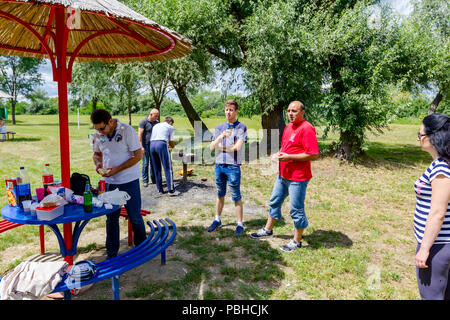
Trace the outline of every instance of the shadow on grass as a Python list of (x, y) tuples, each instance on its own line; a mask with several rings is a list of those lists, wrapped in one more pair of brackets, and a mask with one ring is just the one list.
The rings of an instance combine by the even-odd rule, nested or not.
[[(408, 166), (421, 166), (423, 165), (428, 166), (432, 160), (429, 154), (421, 150), (419, 146), (411, 145), (404, 145), (375, 142), (369, 142), (367, 151), (359, 158), (354, 160), (354, 163), (360, 165), (370, 168), (383, 167), (391, 169), (402, 168)], [(335, 153), (329, 151), (330, 144), (328, 143), (319, 142), (320, 157), (324, 158), (327, 157), (335, 157)]]
[[(277, 249), (271, 248), (269, 243), (264, 241), (257, 241), (246, 236), (234, 237), (234, 229), (223, 228), (213, 233), (208, 233), (204, 227), (196, 226), (178, 228), (178, 233), (175, 243), (177, 250), (182, 250), (189, 254), (184, 256), (180, 254), (176, 258), (181, 261), (187, 266), (187, 271), (183, 279), (163, 283), (151, 282), (147, 284), (141, 284), (140, 291), (144, 292), (147, 299), (203, 299), (207, 300), (224, 299), (228, 300), (243, 299), (268, 299), (279, 286), (281, 280), (286, 277), (280, 266), (284, 264), (281, 254)], [(156, 292), (155, 287), (161, 288), (160, 292), (164, 292), (163, 296), (152, 296), (151, 291)], [(136, 291), (128, 293), (134, 297), (145, 296)], [(153, 290), (142, 290), (143, 286), (151, 288)], [(203, 296), (196, 296), (201, 291)]]
[[(267, 221), (267, 219), (254, 219), (246, 221), (245, 222), (245, 227), (248, 229), (255, 229), (255, 228), (259, 229), (265, 225)], [(285, 226), (286, 224), (286, 223), (283, 217), (282, 219), (277, 220), (275, 226), (278, 227)]]
[(371, 142), (367, 151), (360, 164), (370, 167), (375, 166), (399, 167), (421, 165), (423, 164), (428, 165), (431, 161), (431, 156), (426, 152), (422, 151), (419, 146), (411, 145), (406, 145), (388, 144), (376, 142)]
[(303, 239), (309, 244), (305, 248), (315, 249), (324, 248), (332, 248), (336, 247), (345, 248), (350, 248), (353, 244), (352, 240), (346, 235), (342, 233), (331, 230), (316, 230), (310, 234), (304, 234)]
[(203, 189), (207, 190), (206, 189), (210, 188), (210, 186), (203, 183), (199, 183), (193, 180), (189, 180), (189, 177), (191, 177), (191, 179), (197, 175), (189, 175), (187, 181), (185, 182), (184, 183), (182, 178), (178, 179), (174, 179), (174, 185), (176, 186), (176, 190), (181, 192), (182, 193), (188, 192), (190, 189), (194, 188)]
[[(353, 244), (352, 240), (346, 235), (342, 233), (331, 230), (316, 230), (309, 234), (305, 233), (303, 236), (303, 240), (304, 240), (309, 244), (305, 248), (313, 249), (326, 248), (332, 248), (336, 247), (347, 248), (351, 247)], [(267, 219), (253, 219), (245, 222), (246, 228), (251, 229), (260, 228), (265, 225)], [(293, 235), (291, 231), (286, 232), (288, 233), (280, 234), (282, 233), (276, 234), (274, 232), (274, 237), (277, 238), (289, 240), (292, 239)], [(275, 227), (282, 227), (287, 224), (284, 218), (276, 221)]]
[(30, 142), (41, 141), (42, 139), (43, 138), (29, 137), (14, 137), (16, 138), (2, 141), (2, 143), (7, 143), (24, 142)]

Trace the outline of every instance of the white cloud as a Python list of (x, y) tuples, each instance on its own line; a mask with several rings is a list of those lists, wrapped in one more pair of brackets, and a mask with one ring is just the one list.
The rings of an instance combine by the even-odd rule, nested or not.
[(52, 97), (57, 97), (58, 95), (58, 91), (57, 82), (53, 82), (53, 75), (52, 68), (51, 64), (49, 60), (46, 60), (46, 63), (41, 66), (39, 70), (41, 73), (43, 81), (43, 85), (42, 85), (38, 88), (42, 89), (47, 92), (47, 96)]
[(392, 8), (392, 9), (401, 15), (406, 16), (407, 16), (412, 12), (413, 8), (412, 4), (411, 4), (410, 0), (384, 0), (381, 2), (388, 3)]

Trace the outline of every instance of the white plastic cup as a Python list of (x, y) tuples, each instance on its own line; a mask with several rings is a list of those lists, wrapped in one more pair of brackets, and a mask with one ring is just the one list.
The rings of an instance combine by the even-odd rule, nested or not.
[(31, 215), (36, 215), (36, 209), (39, 205), (39, 203), (37, 202), (33, 203), (32, 203), (30, 207)]
[(25, 212), (30, 212), (31, 205), (32, 201), (30, 200), (26, 200), (22, 202), (23, 206)]

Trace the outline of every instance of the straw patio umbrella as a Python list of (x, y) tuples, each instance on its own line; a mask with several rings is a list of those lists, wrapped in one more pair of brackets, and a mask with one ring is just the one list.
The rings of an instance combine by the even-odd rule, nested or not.
[[(116, 0), (0, 0), (0, 55), (13, 55), (26, 57), (49, 58), (52, 66), (53, 78), (58, 84), (59, 121), (60, 135), (61, 177), (64, 187), (70, 187), (70, 161), (68, 116), (67, 83), (71, 81), (72, 63), (93, 61), (114, 62), (165, 60), (182, 57), (192, 51), (191, 41), (179, 34), (158, 24), (135, 12)], [(71, 224), (65, 224), (64, 233), (71, 233)], [(71, 246), (71, 239), (66, 243), (67, 247)], [(67, 262), (72, 263), (69, 257)]]

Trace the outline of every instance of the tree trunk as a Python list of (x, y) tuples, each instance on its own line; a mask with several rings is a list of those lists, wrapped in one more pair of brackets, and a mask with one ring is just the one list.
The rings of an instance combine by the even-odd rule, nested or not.
[(15, 115), (15, 110), (16, 102), (18, 102), (14, 99), (11, 99), (11, 105), (12, 121), (12, 125), (15, 125), (16, 124)]
[(271, 110), (266, 112), (265, 114), (263, 109), (261, 121), (263, 132), (264, 132), (262, 141), (260, 142), (258, 155), (262, 156), (265, 155), (269, 155), (280, 150), (281, 146), (281, 141), (283, 132), (286, 125), (283, 117), (284, 111), (283, 105), (279, 103), (271, 109)]
[(92, 102), (93, 110), (94, 112), (97, 108), (98, 97), (94, 97), (93, 99), (92, 97)]
[(439, 91), (436, 96), (430, 105), (430, 106), (428, 110), (428, 115), (435, 113), (437, 108), (443, 97), (441, 93)]
[(336, 148), (336, 155), (339, 159), (349, 161), (353, 161), (354, 158), (361, 156), (364, 152), (361, 147), (361, 142), (355, 135), (348, 131), (342, 131), (340, 134), (340, 139), (339, 143)]
[[(362, 143), (358, 137), (350, 131), (340, 131), (340, 139), (338, 144), (336, 148), (336, 156), (340, 159), (344, 160), (351, 161), (356, 157), (363, 154), (363, 150), (361, 149)], [(339, 95), (339, 99), (334, 103), (341, 104), (341, 99), (347, 91), (344, 85), (340, 71), (340, 66), (342, 65), (340, 61), (340, 57), (336, 56), (332, 56), (329, 60), (331, 76), (332, 80), (332, 87), (335, 92)]]
[(183, 86), (177, 86), (173, 81), (172, 84), (175, 89), (181, 104), (193, 128), (195, 129), (195, 124), (196, 120), (201, 122), (202, 132), (202, 137), (204, 137), (205, 132), (209, 131), (209, 130), (193, 107), (186, 93), (186, 88)]
[(131, 116), (131, 105), (132, 103), (131, 94), (129, 91), (128, 96), (128, 100), (127, 98), (128, 102), (128, 113), (129, 123), (130, 127), (132, 125)]

